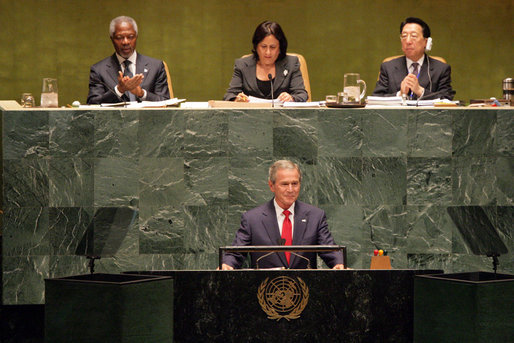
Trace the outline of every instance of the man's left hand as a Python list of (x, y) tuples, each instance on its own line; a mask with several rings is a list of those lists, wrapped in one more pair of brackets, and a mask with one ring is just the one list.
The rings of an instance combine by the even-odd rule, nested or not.
[(424, 88), (419, 85), (419, 81), (415, 74), (408, 74), (403, 80), (401, 84), (401, 90), (402, 94), (407, 94), (408, 96), (408, 91), (409, 89), (419, 97), (423, 94)]
[(345, 269), (345, 268), (344, 264), (337, 264), (331, 269), (340, 270)]

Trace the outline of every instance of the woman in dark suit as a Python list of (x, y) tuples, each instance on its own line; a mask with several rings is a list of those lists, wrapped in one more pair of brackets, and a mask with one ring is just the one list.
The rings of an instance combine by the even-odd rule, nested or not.
[[(297, 57), (287, 55), (287, 40), (279, 24), (275, 22), (266, 21), (258, 25), (253, 36), (253, 55), (237, 59), (235, 62), (234, 73), (228, 89), (223, 100), (249, 102), (248, 96), (269, 99), (273, 98), (283, 102), (290, 101), (305, 102), (308, 97), (300, 69), (300, 64)], [(273, 83), (273, 92), (270, 90)]]

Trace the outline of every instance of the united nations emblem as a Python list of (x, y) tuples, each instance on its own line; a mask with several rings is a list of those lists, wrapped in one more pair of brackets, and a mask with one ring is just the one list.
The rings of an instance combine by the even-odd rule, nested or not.
[(257, 296), (260, 306), (267, 315), (269, 319), (276, 319), (277, 321), (283, 318), (289, 320), (298, 318), (308, 303), (309, 295), (309, 290), (304, 281), (300, 278), (293, 278), (285, 276), (280, 276), (269, 281), (267, 277), (260, 285), (258, 289)]

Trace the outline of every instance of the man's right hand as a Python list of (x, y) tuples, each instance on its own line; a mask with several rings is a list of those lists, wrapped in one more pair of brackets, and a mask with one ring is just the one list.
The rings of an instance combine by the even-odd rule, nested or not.
[(235, 269), (231, 266), (227, 264), (222, 264), (222, 269), (220, 270), (233, 270)]
[(119, 71), (118, 78), (118, 83), (117, 88), (120, 93), (125, 93), (126, 91), (130, 91), (135, 94), (138, 95), (136, 90), (142, 83), (144, 77), (143, 74), (137, 74), (131, 78), (127, 76), (123, 76), (123, 72)]

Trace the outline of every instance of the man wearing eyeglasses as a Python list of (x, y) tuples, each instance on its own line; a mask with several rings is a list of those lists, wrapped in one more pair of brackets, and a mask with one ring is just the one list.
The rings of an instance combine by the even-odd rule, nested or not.
[(430, 99), (443, 98), (452, 100), (455, 93), (451, 86), (451, 66), (428, 56), (425, 52), (431, 49), (432, 44), (430, 34), (430, 28), (423, 20), (413, 17), (408, 17), (400, 26), (400, 38), (404, 55), (381, 64), (380, 73), (373, 95), (376, 96), (401, 96), (410, 99)]
[(88, 104), (113, 103), (128, 101), (162, 101), (170, 98), (165, 67), (162, 61), (137, 53), (135, 49), (138, 35), (137, 25), (133, 17), (121, 16), (113, 19), (110, 24), (109, 33), (115, 50), (114, 54), (93, 65), (90, 72)]

